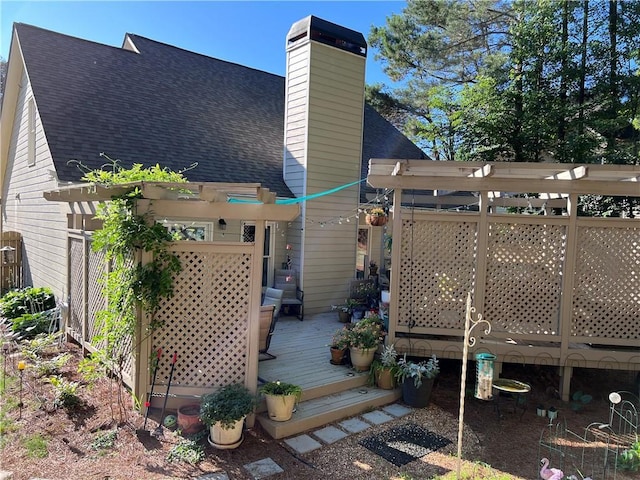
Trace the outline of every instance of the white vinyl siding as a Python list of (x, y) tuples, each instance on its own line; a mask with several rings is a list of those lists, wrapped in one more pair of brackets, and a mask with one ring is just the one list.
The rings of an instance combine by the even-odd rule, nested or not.
[(27, 164), (31, 166), (35, 165), (36, 143), (36, 120), (35, 103), (32, 96), (28, 101), (28, 109), (27, 117), (28, 115), (27, 139), (28, 148), (27, 159)]
[[(31, 87), (25, 74), (23, 75), (20, 93), (18, 97), (13, 129), (9, 148), (2, 209), (4, 231), (18, 231), (23, 237), (23, 265), (25, 285), (50, 286), (59, 298), (66, 291), (67, 265), (67, 221), (62, 209), (67, 206), (54, 202), (48, 202), (43, 197), (43, 192), (57, 187), (56, 177), (51, 156), (32, 95)], [(33, 138), (34, 163), (29, 165), (31, 134)], [(33, 104), (33, 135), (29, 124), (29, 108)]]

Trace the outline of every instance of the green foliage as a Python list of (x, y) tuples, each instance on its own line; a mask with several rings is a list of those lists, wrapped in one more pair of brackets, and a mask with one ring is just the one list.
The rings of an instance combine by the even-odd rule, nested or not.
[(256, 404), (256, 397), (250, 393), (244, 385), (236, 383), (222, 387), (214, 393), (203, 396), (201, 404), (200, 417), (203, 423), (210, 426), (217, 422), (221, 422), (222, 426), (227, 429), (232, 427), (236, 422), (253, 411)]
[(334, 332), (330, 346), (334, 348), (341, 349), (345, 349), (349, 347), (349, 328), (346, 326)]
[(95, 438), (92, 442), (90, 446), (94, 450), (103, 450), (108, 449), (114, 447), (117, 436), (117, 429), (111, 430), (98, 433)]
[(61, 408), (70, 409), (80, 404), (82, 400), (76, 395), (79, 387), (79, 383), (70, 381), (61, 376), (52, 376), (48, 378), (49, 383), (53, 386), (55, 394), (54, 405), (57, 408)]
[(41, 334), (32, 339), (21, 342), (21, 353), (26, 357), (32, 360), (46, 356), (46, 355), (55, 353), (59, 351), (59, 343), (60, 339), (64, 334), (64, 332), (55, 332), (57, 333), (45, 334)]
[[(377, 51), (376, 59), (382, 60), (387, 75), (398, 84), (393, 90), (377, 84), (366, 91), (368, 101), (436, 160), (514, 161), (633, 164), (638, 162), (640, 147), (640, 82), (637, 41), (640, 31), (640, 3), (597, 0), (587, 2), (517, 1), (489, 0), (478, 2), (408, 0), (401, 13), (388, 16), (384, 25), (371, 28), (369, 43)], [(615, 210), (623, 210), (629, 217), (640, 201), (616, 198), (608, 200), (618, 207), (593, 205), (583, 210), (591, 214), (621, 215)]]
[(360, 321), (353, 325), (346, 333), (349, 347), (363, 350), (376, 347), (383, 341), (383, 329), (379, 317), (375, 316), (371, 316)]
[(418, 388), (422, 385), (423, 378), (429, 379), (434, 378), (439, 374), (440, 370), (438, 361), (434, 353), (429, 360), (417, 361), (407, 360), (406, 353), (398, 362), (396, 373), (396, 377), (399, 383), (403, 383), (408, 378), (413, 378), (415, 387)]
[(83, 358), (78, 365), (78, 372), (87, 383), (92, 384), (98, 380), (106, 376), (105, 364), (102, 360), (102, 356), (98, 352), (94, 352), (88, 357)]
[(195, 465), (204, 459), (204, 449), (196, 441), (184, 439), (180, 441), (178, 444), (172, 447), (167, 456), (167, 462), (180, 461), (194, 465)]
[(294, 384), (278, 381), (270, 381), (272, 382), (267, 382), (261, 386), (259, 390), (261, 394), (280, 395), (295, 395), (297, 400), (299, 401), (301, 397), (302, 393), (302, 388), (299, 386)]
[[(100, 203), (96, 217), (104, 222), (102, 228), (94, 233), (92, 247), (96, 251), (105, 251), (105, 260), (112, 263), (113, 267), (103, 280), (103, 292), (108, 301), (107, 308), (98, 312), (96, 318), (101, 328), (94, 341), (105, 345), (102, 360), (110, 359), (111, 366), (118, 367), (127, 341), (136, 329), (137, 309), (141, 308), (149, 316), (152, 330), (159, 326), (155, 321), (155, 316), (163, 299), (172, 297), (173, 291), (173, 276), (181, 270), (179, 258), (167, 250), (174, 238), (163, 225), (154, 221), (150, 214), (139, 215), (135, 211), (135, 203), (140, 194), (139, 189), (133, 189), (130, 193), (106, 203)], [(146, 168), (137, 163), (130, 169), (123, 169), (118, 161), (105, 156), (111, 163), (111, 169), (85, 172), (84, 180), (105, 185), (111, 185), (142, 181), (183, 183), (187, 181), (180, 172), (173, 172), (158, 165)], [(141, 260), (141, 253), (151, 253), (151, 260), (144, 264)]]
[(618, 456), (617, 463), (617, 467), (622, 470), (636, 472), (640, 470), (640, 441), (637, 441), (632, 444), (630, 448), (626, 449)]
[(13, 319), (18, 318), (25, 314), (31, 314), (52, 309), (56, 307), (55, 297), (52, 290), (47, 287), (28, 287), (23, 289), (10, 291), (0, 299), (0, 310), (3, 316), (9, 319)]
[(32, 338), (40, 334), (48, 333), (51, 325), (51, 317), (43, 312), (39, 312), (35, 313), (26, 313), (12, 320), (11, 326), (11, 330), (22, 338)]
[(27, 456), (31, 458), (44, 458), (48, 456), (48, 451), (47, 447), (48, 443), (47, 439), (38, 433), (33, 435), (26, 437), (24, 441), (24, 446), (27, 452)]
[(68, 362), (71, 358), (71, 355), (68, 353), (62, 353), (50, 359), (44, 359), (40, 358), (33, 361), (33, 368), (36, 375), (40, 377), (45, 376), (57, 374)]

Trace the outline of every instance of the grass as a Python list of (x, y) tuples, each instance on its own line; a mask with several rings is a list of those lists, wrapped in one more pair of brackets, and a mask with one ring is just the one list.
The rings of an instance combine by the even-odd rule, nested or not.
[(31, 458), (44, 458), (48, 456), (48, 451), (47, 446), (49, 441), (40, 434), (34, 434), (24, 439), (24, 445), (27, 452), (27, 456)]
[(434, 477), (434, 480), (455, 480), (459, 478), (459, 480), (471, 480), (475, 479), (492, 480), (510, 480), (514, 478), (513, 476), (506, 473), (495, 470), (489, 465), (483, 462), (475, 462), (473, 463), (464, 463), (461, 467), (460, 477), (457, 476), (457, 471), (451, 471), (444, 475)]

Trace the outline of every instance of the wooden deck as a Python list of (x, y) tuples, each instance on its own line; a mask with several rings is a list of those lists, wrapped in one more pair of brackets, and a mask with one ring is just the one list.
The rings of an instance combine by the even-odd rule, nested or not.
[(307, 317), (301, 322), (294, 316), (279, 317), (269, 350), (277, 358), (259, 362), (259, 378), (265, 381), (279, 380), (300, 385), (303, 390), (302, 398), (292, 419), (286, 422), (272, 422), (263, 410), (256, 418), (274, 439), (294, 435), (345, 418), (358, 414), (369, 409), (394, 402), (402, 395), (399, 389), (389, 391), (367, 386), (368, 372), (356, 373), (351, 367), (331, 365), (330, 360), (329, 344), (334, 332), (343, 326), (338, 320), (336, 312), (330, 312)]

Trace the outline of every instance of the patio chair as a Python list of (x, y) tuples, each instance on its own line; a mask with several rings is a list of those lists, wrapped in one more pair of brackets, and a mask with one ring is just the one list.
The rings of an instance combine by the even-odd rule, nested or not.
[(276, 323), (276, 318), (274, 314), (275, 308), (273, 304), (260, 306), (259, 337), (259, 354), (266, 356), (268, 358), (260, 358), (259, 361), (275, 359), (276, 356), (268, 352), (269, 347)]
[(275, 273), (274, 287), (283, 290), (282, 305), (285, 308), (289, 309), (293, 307), (296, 309), (296, 315), (299, 320), (302, 321), (304, 316), (304, 304), (303, 306), (304, 293), (298, 286), (296, 272), (295, 270), (277, 269)]
[(274, 305), (274, 317), (277, 321), (281, 308), (284, 291), (279, 289), (273, 288), (267, 288), (265, 291), (264, 296), (262, 300), (262, 305)]

